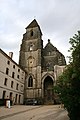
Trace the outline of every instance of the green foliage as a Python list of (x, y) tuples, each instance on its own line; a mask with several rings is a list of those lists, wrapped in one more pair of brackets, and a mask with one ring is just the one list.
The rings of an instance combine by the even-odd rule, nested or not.
[(58, 78), (57, 83), (57, 84), (54, 89), (55, 89), (55, 93), (56, 91), (59, 95), (61, 100), (64, 105), (64, 106), (67, 110), (70, 118), (70, 120), (80, 120), (80, 31), (78, 31), (78, 35), (75, 34), (75, 36), (72, 36), (74, 37), (70, 39), (70, 43), (72, 47), (70, 48), (71, 56), (71, 60), (73, 60), (69, 62), (71, 63), (67, 66), (66, 67), (66, 68), (62, 75)]
[(76, 33), (75, 36), (74, 35), (72, 39), (71, 37), (69, 43), (71, 44), (71, 48), (70, 48), (69, 52), (71, 52), (71, 57), (70, 55), (71, 61), (69, 62), (73, 62), (74, 58), (75, 60), (74, 56), (78, 54), (79, 56), (78, 52), (80, 52), (79, 47), (80, 49), (80, 31), (78, 31), (78, 36)]

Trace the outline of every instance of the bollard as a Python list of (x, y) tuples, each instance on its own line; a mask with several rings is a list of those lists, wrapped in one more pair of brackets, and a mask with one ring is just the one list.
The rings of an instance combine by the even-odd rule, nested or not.
[(6, 103), (6, 107), (9, 108), (10, 108), (10, 100), (7, 100)]

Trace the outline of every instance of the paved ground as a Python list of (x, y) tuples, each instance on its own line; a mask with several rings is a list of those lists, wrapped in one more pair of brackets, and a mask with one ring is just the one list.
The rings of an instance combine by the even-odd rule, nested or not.
[(68, 116), (67, 115), (67, 111), (62, 108), (61, 109), (59, 105), (55, 105), (41, 106), (29, 106), (19, 105), (15, 105), (17, 106), (13, 106), (9, 109), (10, 108), (0, 107), (0, 120), (69, 120)]

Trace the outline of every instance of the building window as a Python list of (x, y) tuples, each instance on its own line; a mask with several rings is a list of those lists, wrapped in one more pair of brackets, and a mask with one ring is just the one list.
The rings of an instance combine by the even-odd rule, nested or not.
[(24, 88), (22, 84), (20, 90), (21, 88), (21, 92), (23, 92)]
[(17, 82), (16, 89), (17, 91), (19, 87), (19, 84)]
[(15, 65), (13, 65), (14, 70), (15, 69)]
[(6, 91), (3, 91), (3, 95), (2, 98), (5, 99), (6, 95)]
[(28, 87), (33, 87), (33, 80), (32, 76), (30, 76), (28, 82)]
[(6, 73), (8, 76), (9, 72), (9, 68), (6, 68)]
[(30, 32), (31, 38), (33, 35), (33, 30), (31, 30), (31, 34)]
[(15, 82), (11, 81), (11, 88), (13, 88), (13, 83)]
[(34, 50), (33, 49), (33, 44), (30, 44), (30, 51)]
[(13, 71), (12, 74), (12, 78), (14, 78), (15, 73)]
[(10, 61), (8, 59), (7, 64), (10, 65)]
[(24, 73), (22, 70), (22, 75), (23, 77)]
[(5, 78), (4, 85), (8, 86), (7, 85), (7, 78)]
[(51, 52), (48, 52), (48, 55), (51, 55)]
[(18, 72), (20, 72), (20, 69), (18, 69)]
[(17, 75), (18, 80), (19, 79), (19, 75)]

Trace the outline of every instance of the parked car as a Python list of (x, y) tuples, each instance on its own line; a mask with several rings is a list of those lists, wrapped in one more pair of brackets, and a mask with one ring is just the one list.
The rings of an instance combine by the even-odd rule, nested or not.
[(24, 104), (29, 105), (37, 105), (37, 100), (33, 99), (28, 99), (26, 100), (25, 100)]

